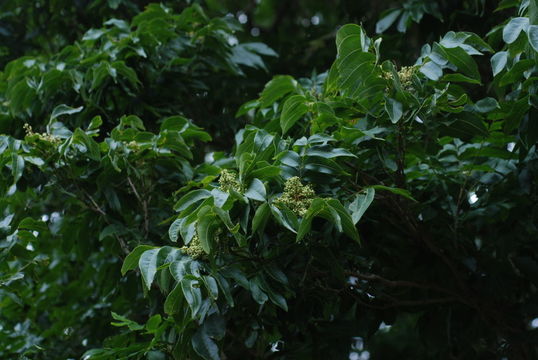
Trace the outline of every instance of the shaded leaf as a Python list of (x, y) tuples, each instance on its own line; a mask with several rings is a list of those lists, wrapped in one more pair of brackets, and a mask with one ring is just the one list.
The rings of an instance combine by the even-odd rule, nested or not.
[(306, 104), (306, 98), (302, 95), (295, 95), (288, 98), (284, 104), (283, 110), (280, 119), (280, 125), (284, 135), (296, 122), (300, 118), (308, 111), (308, 107)]
[(512, 44), (519, 36), (522, 30), (526, 30), (529, 25), (529, 19), (525, 17), (517, 17), (511, 19), (507, 25), (503, 29), (503, 40), (508, 44)]
[(374, 188), (367, 188), (365, 194), (357, 194), (353, 202), (349, 205), (349, 209), (351, 213), (352, 220), (354, 224), (357, 224), (374, 199), (375, 193)]

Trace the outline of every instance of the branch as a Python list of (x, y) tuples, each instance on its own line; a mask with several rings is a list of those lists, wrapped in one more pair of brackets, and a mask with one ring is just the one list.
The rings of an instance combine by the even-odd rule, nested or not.
[(449, 295), (450, 295), (452, 300), (456, 300), (460, 302), (469, 306), (472, 306), (472, 304), (464, 298), (458, 294), (448, 289), (431, 284), (418, 283), (410, 281), (402, 280), (391, 280), (387, 279), (375, 274), (357, 273), (359, 272), (346, 271), (345, 274), (349, 276), (353, 276), (363, 280), (371, 281), (375, 282), (379, 282), (386, 286), (391, 287), (399, 287), (416, 288), (435, 291)]
[(127, 179), (130, 186), (135, 196), (141, 204), (144, 215), (144, 228), (145, 236), (147, 239), (147, 237), (149, 230), (149, 217), (148, 210), (147, 201), (142, 199), (137, 190), (130, 177), (128, 175)]
[(398, 307), (408, 307), (426, 305), (441, 304), (445, 303), (458, 302), (458, 299), (453, 297), (437, 298), (433, 298), (421, 300), (405, 300), (395, 301), (391, 303), (381, 305), (371, 304), (364, 302), (361, 297), (356, 294), (352, 292), (349, 292), (357, 301), (360, 304), (366, 307), (374, 309), (381, 310)]
[[(74, 183), (77, 189), (85, 195), (90, 201), (92, 205), (93, 206), (89, 206), (90, 209), (97, 212), (102, 216), (106, 223), (110, 225), (111, 224), (105, 211), (101, 208), (90, 194), (83, 189), (79, 187), (77, 183), (75, 181)], [(123, 239), (121, 238), (117, 235), (115, 235), (115, 237), (125, 255), (128, 255), (130, 252), (129, 248)]]
[(396, 186), (403, 189), (407, 189), (406, 182), (406, 178), (404, 170), (405, 166), (405, 130), (404, 126), (403, 121), (398, 122), (397, 143), (397, 152), (396, 156), (397, 156), (396, 162), (397, 164), (397, 168), (395, 180)]

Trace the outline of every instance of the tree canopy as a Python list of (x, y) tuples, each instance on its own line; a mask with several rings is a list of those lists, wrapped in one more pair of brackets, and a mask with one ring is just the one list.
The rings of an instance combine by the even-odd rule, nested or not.
[(538, 119), (538, 1), (411, 0), (397, 1), (300, 0), (178, 1), (106, 0), (3, 0), (0, 7), (0, 359), (204, 359), (534, 359), (538, 357)]

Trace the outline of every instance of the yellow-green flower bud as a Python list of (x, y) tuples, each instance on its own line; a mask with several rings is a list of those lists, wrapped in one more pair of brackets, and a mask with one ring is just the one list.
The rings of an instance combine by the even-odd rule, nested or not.
[(184, 246), (180, 248), (181, 251), (194, 259), (199, 259), (205, 257), (205, 253), (201, 245), (201, 243), (198, 235), (196, 234), (195, 234), (188, 245), (189, 246)]
[(312, 202), (315, 197), (315, 193), (311, 186), (312, 185), (303, 185), (298, 177), (291, 177), (285, 182), (283, 194), (275, 200), (275, 205), (283, 205), (287, 207), (297, 215), (301, 217), (305, 215)]
[(401, 84), (403, 88), (407, 89), (411, 87), (412, 87), (412, 77), (416, 71), (416, 67), (414, 66), (403, 66), (398, 72), (398, 76)]
[(237, 174), (233, 171), (227, 169), (223, 169), (220, 176), (219, 180), (220, 188), (222, 191), (229, 192), (232, 190), (239, 192), (242, 192), (242, 187), (240, 183), (237, 179)]
[(26, 123), (23, 126), (27, 136), (31, 137), (32, 136), (37, 136), (37, 139), (41, 141), (49, 143), (53, 145), (59, 145), (62, 141), (60, 137), (51, 134), (45, 133), (35, 133), (33, 130), (32, 126)]

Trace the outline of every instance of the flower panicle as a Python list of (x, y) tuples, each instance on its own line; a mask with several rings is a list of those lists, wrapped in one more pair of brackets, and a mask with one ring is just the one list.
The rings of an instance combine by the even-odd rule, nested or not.
[(283, 194), (275, 200), (276, 205), (283, 205), (287, 207), (297, 215), (301, 217), (305, 215), (313, 200), (316, 194), (311, 185), (303, 185), (301, 182), (299, 177), (295, 176), (288, 179), (285, 184)]

